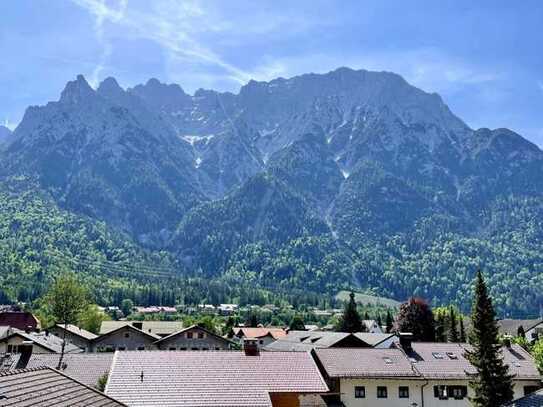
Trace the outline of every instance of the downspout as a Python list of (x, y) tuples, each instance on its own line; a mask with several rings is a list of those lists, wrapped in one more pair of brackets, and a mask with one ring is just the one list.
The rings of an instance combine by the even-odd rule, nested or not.
[(425, 383), (421, 386), (420, 390), (421, 396), (421, 407), (424, 407), (425, 404), (424, 399), (424, 389), (429, 383), (428, 379), (425, 379)]

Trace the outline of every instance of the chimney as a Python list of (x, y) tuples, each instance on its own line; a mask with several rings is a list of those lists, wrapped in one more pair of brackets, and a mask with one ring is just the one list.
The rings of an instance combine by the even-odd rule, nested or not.
[(259, 349), (257, 340), (252, 338), (246, 338), (243, 343), (245, 355), (248, 356), (259, 356)]
[(401, 348), (405, 351), (403, 352), (409, 353), (413, 351), (412, 346), (413, 335), (412, 333), (404, 332), (400, 332), (399, 335), (399, 339)]
[(513, 338), (509, 335), (505, 335), (502, 340), (502, 343), (506, 348), (511, 349), (511, 338)]

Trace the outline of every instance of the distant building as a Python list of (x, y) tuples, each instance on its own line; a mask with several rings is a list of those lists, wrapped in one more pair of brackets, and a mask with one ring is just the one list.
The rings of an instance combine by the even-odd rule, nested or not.
[(382, 329), (377, 323), (375, 320), (364, 320), (362, 321), (368, 333), (383, 333)]
[(522, 327), (525, 333), (525, 337), (529, 342), (533, 342), (537, 341), (541, 337), (543, 337), (543, 319), (518, 320), (516, 319), (503, 319), (498, 321), (498, 325), (500, 334), (506, 335), (517, 336), (518, 330), (522, 325)]
[(220, 315), (227, 316), (232, 315), (236, 312), (238, 311), (239, 307), (237, 304), (220, 304), (217, 309)]
[(61, 338), (65, 336), (66, 342), (74, 345), (87, 351), (91, 351), (91, 341), (98, 336), (94, 334), (75, 325), (69, 324), (66, 325), (62, 324), (57, 324), (50, 328), (49, 327), (49, 332)]
[(101, 335), (91, 341), (91, 350), (94, 352), (112, 352), (118, 350), (152, 350), (157, 349), (155, 342), (161, 338), (159, 336), (142, 330), (137, 328), (132, 324), (126, 324), (118, 327), (118, 328)]
[(117, 329), (122, 326), (131, 325), (138, 329), (147, 333), (161, 337), (165, 337), (182, 329), (183, 325), (182, 321), (131, 321), (126, 320), (122, 321), (103, 321), (100, 328), (99, 335), (105, 334)]
[(0, 373), (1, 403), (2, 407), (29, 407), (44, 406), (71, 407), (75, 406), (98, 407), (128, 407), (124, 404), (119, 402), (95, 389), (91, 388), (60, 372), (48, 367), (42, 367), (34, 369), (26, 369)]
[(243, 343), (244, 339), (255, 339), (258, 343), (258, 345), (262, 347), (266, 346), (275, 341), (286, 336), (287, 332), (283, 328), (261, 327), (251, 328), (253, 327), (234, 327), (228, 336), (239, 343)]
[(206, 314), (211, 315), (216, 313), (216, 307), (211, 304), (199, 304), (197, 307), (198, 311), (204, 314)]
[(259, 352), (255, 347), (244, 351), (218, 352), (214, 351), (176, 352), (161, 351), (147, 352), (120, 352), (116, 354), (110, 373), (107, 389), (107, 394), (129, 405), (148, 407), (160, 405), (201, 407), (208, 406), (236, 407), (240, 406), (263, 407), (312, 406), (325, 404), (315, 404), (312, 398), (320, 398), (320, 393), (326, 393), (328, 389), (311, 355), (305, 352), (296, 353), (292, 352), (281, 353)]
[(181, 330), (166, 337), (159, 339), (155, 344), (160, 350), (205, 350), (228, 350), (233, 348), (237, 345), (231, 341), (205, 329), (205, 328), (195, 325)]
[(7, 326), (18, 329), (23, 331), (34, 330), (38, 329), (40, 325), (39, 321), (32, 313), (23, 311), (5, 311), (0, 313), (0, 326)]
[(177, 313), (177, 309), (175, 307), (159, 306), (149, 306), (147, 307), (135, 307), (135, 312), (146, 315), (144, 314), (156, 314), (160, 313), (169, 314), (173, 314)]

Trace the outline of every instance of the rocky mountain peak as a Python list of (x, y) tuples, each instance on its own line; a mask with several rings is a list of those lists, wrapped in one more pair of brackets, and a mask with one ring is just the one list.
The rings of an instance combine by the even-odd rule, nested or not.
[(68, 82), (61, 94), (60, 101), (61, 103), (72, 104), (76, 104), (84, 102), (96, 95), (95, 92), (91, 87), (86, 80), (82, 74), (77, 76), (76, 80)]
[(119, 85), (115, 78), (109, 77), (102, 81), (97, 89), (97, 93), (103, 96), (111, 97), (113, 98), (118, 96), (124, 94), (124, 91)]

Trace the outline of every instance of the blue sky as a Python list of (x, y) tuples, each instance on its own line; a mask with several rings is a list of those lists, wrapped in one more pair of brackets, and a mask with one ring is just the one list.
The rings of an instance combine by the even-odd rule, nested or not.
[(0, 2), (0, 122), (14, 126), (21, 119), (26, 107), (57, 99), (66, 82), (82, 72), (93, 86), (106, 76), (115, 76), (122, 86), (132, 86), (154, 76), (162, 81), (179, 83), (186, 91), (192, 92), (200, 87), (234, 91), (250, 79), (267, 80), (280, 76), (287, 77), (307, 72), (326, 72), (341, 66), (398, 72), (413, 84), (425, 90), (440, 93), (455, 113), (473, 127), (509, 127), (543, 147), (543, 2), (539, 1), (393, 1), (375, 0), (307, 1), (163, 0), (123, 0), (109, 1), (87, 0), (19, 0)]

